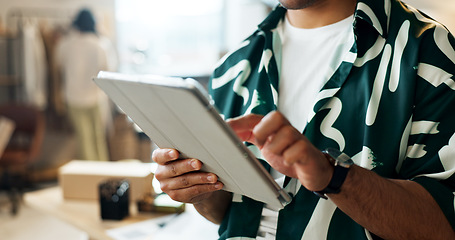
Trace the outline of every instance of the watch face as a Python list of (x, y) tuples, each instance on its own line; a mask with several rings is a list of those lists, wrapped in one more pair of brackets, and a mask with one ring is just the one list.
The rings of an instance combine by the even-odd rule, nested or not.
[(345, 168), (349, 168), (350, 166), (354, 164), (354, 163), (350, 157), (337, 149), (333, 148), (329, 148), (324, 151), (324, 152), (330, 156), (334, 159), (335, 159), (335, 166), (340, 166)]
[(351, 158), (347, 155), (343, 153), (342, 153), (337, 160), (335, 164), (343, 167), (348, 168), (354, 164), (354, 163)]

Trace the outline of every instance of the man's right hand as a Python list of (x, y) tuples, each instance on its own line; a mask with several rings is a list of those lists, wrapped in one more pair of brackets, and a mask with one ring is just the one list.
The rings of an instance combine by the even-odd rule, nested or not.
[(222, 189), (223, 185), (215, 174), (200, 171), (202, 166), (202, 162), (196, 159), (179, 159), (179, 152), (174, 149), (158, 149), (152, 152), (152, 160), (159, 164), (154, 176), (160, 183), (161, 190), (170, 196), (172, 199), (180, 202), (197, 204), (212, 197), (214, 192)]

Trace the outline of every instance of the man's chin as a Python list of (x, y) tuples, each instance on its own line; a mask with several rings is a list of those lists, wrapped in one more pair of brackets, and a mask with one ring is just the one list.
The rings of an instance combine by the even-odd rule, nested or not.
[(280, 4), (285, 8), (291, 10), (295, 10), (304, 9), (310, 7), (319, 2), (323, 0), (279, 0)]

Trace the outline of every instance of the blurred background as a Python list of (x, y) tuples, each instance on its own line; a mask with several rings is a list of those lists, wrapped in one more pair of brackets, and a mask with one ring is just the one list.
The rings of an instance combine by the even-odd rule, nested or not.
[[(113, 48), (109, 58), (116, 63), (114, 71), (128, 73), (169, 75), (194, 78), (205, 85), (214, 66), (221, 57), (251, 33), (277, 2), (276, 0), (174, 0), (170, 1), (144, 0), (0, 0), (0, 106), (15, 103), (25, 104), (34, 108), (43, 116), (44, 124), (41, 143), (33, 158), (22, 164), (19, 171), (25, 171), (26, 179), (21, 189), (26, 192), (58, 184), (58, 169), (73, 159), (78, 159), (78, 146), (73, 128), (68, 120), (68, 112), (62, 92), (63, 79), (56, 68), (55, 55), (56, 47), (61, 39), (68, 34), (74, 17), (81, 8), (89, 8), (95, 15), (98, 34), (111, 41)], [(0, 239), (44, 239), (80, 239), (86, 237), (83, 232), (63, 222), (21, 205), (17, 214), (10, 214), (10, 205), (7, 194), (2, 191), (0, 195)], [(121, 111), (110, 105), (108, 109), (106, 131), (109, 161), (117, 161), (131, 159), (146, 163), (150, 161), (153, 144)], [(410, 4), (446, 25), (451, 31), (455, 33), (455, 0), (405, 0)], [(8, 126), (5, 122), (4, 129), (0, 123), (0, 134), (7, 135)], [(59, 233), (48, 234), (50, 230), (41, 226), (53, 226), (51, 232), (59, 229)], [(0, 175), (4, 175), (6, 166), (0, 165)], [(0, 184), (2, 188), (6, 180), (2, 177)], [(0, 157), (4, 149), (0, 145)], [(27, 118), (21, 112), (19, 117)]]
[[(57, 45), (65, 36), (70, 34), (72, 21), (81, 8), (89, 8), (95, 16), (98, 35), (110, 40), (114, 49), (110, 49), (109, 59), (117, 64), (111, 70), (125, 73), (158, 74), (195, 78), (205, 85), (215, 63), (229, 49), (242, 40), (269, 11), (268, 5), (259, 0), (215, 0), (177, 1), (103, 0), (90, 1), (86, 0), (22, 0), (12, 1), (0, 0), (0, 104), (13, 103), (24, 103), (35, 107), (44, 114), (46, 125), (43, 144), (38, 159), (34, 161), (33, 178), (37, 181), (55, 178), (55, 170), (66, 161), (77, 157), (77, 144), (73, 138), (74, 132), (68, 118), (68, 112), (63, 91), (64, 80), (58, 69), (55, 57)], [(135, 130), (130, 121), (113, 106), (108, 106), (107, 134), (110, 160), (135, 159), (150, 161), (150, 145), (147, 138)]]

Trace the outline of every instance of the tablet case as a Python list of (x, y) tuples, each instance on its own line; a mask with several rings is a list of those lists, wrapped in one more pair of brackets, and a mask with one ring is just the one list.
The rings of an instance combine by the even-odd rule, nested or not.
[(196, 80), (188, 79), (150, 75), (135, 75), (110, 72), (101, 72), (93, 79), (96, 83), (150, 138), (159, 148), (176, 148), (184, 158), (196, 158), (203, 162), (203, 171), (215, 173), (224, 185), (224, 190), (243, 195), (268, 204), (277, 209), (281, 209), (291, 201), (291, 197), (278, 185), (258, 160), (246, 147), (232, 130), (225, 122), (211, 103), (209, 96), (203, 87)]

